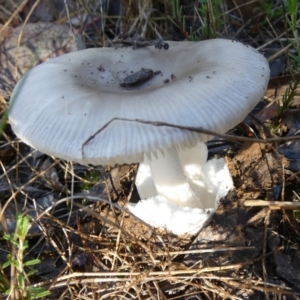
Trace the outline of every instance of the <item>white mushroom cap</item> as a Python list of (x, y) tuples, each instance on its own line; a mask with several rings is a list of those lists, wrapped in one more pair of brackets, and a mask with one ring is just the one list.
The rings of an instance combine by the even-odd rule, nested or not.
[[(269, 67), (264, 57), (252, 48), (233, 41), (218, 39), (200, 42), (169, 42), (169, 50), (158, 51), (153, 46), (134, 50), (130, 48), (110, 48), (90, 49), (64, 55), (46, 62), (30, 70), (19, 82), (13, 92), (10, 103), (9, 119), (12, 127), (18, 137), (31, 146), (45, 153), (84, 164), (101, 164), (130, 163), (143, 161), (143, 153), (150, 153), (177, 145), (191, 147), (199, 141), (206, 142), (210, 136), (166, 127), (158, 127), (140, 123), (116, 120), (96, 135), (84, 146), (85, 142), (113, 118), (141, 119), (151, 121), (160, 121), (186, 126), (200, 127), (223, 133), (239, 123), (264, 95), (269, 77)], [(161, 71), (163, 75), (157, 75), (148, 81), (131, 89), (122, 88), (119, 84), (127, 75), (141, 70), (141, 67), (155, 71)], [(169, 78), (169, 83), (163, 82)]]

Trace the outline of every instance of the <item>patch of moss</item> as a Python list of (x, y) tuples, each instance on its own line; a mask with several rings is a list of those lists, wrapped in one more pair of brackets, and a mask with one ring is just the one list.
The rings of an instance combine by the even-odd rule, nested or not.
[(83, 190), (89, 190), (103, 177), (103, 175), (101, 171), (97, 169), (89, 169), (91, 170), (86, 171), (82, 177), (85, 181), (82, 181), (80, 184), (80, 188)]

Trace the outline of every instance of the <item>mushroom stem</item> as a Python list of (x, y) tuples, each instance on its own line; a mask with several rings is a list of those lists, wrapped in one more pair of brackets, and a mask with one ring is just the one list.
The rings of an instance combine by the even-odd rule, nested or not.
[[(145, 158), (144, 162), (140, 163), (138, 173), (136, 179), (136, 185), (141, 199), (146, 199), (161, 195), (165, 196), (168, 200), (174, 204), (181, 206), (185, 206), (189, 203), (194, 203), (192, 207), (201, 208), (217, 208), (218, 202), (216, 198), (219, 190), (219, 183), (216, 176), (219, 167), (221, 170), (224, 166), (220, 166), (216, 163), (207, 163), (208, 150), (205, 143), (200, 142), (191, 148), (179, 149), (170, 150), (165, 156), (161, 154), (157, 157), (152, 157), (152, 160)], [(181, 174), (181, 184), (184, 179), (184, 183), (180, 188), (174, 188), (178, 174)], [(172, 180), (173, 177), (173, 182), (167, 184), (173, 186), (166, 188), (166, 182)], [(157, 175), (153, 176), (153, 168)], [(174, 177), (175, 171), (176, 170), (177, 177)], [(180, 162), (180, 167), (178, 164), (178, 158)], [(175, 168), (170, 171), (167, 171), (171, 168)], [(167, 172), (172, 174), (164, 174)], [(163, 190), (161, 187), (163, 182)], [(152, 166), (150, 170), (150, 165)]]
[[(171, 199), (169, 194), (165, 197), (159, 194), (156, 189), (149, 165), (149, 160), (140, 164), (136, 179), (136, 185), (142, 200), (135, 204), (129, 203), (128, 208), (131, 212), (148, 224), (155, 227), (161, 227), (166, 228), (174, 234), (182, 234), (186, 233), (195, 234), (208, 223), (217, 208), (221, 199), (233, 188), (233, 183), (229, 171), (223, 158), (216, 159), (216, 157), (206, 162), (208, 149), (204, 143), (199, 143), (193, 147), (186, 149), (176, 149), (184, 173), (191, 188), (194, 193), (201, 201), (202, 208), (180, 207), (178, 203), (174, 204), (174, 199)], [(165, 158), (160, 156), (154, 163), (158, 169), (165, 167), (160, 164)], [(182, 204), (182, 199), (179, 199)]]
[(150, 161), (145, 156), (145, 163), (149, 165), (151, 172), (153, 181), (158, 195), (164, 196), (167, 199), (174, 204), (182, 207), (203, 208), (203, 206), (199, 198), (195, 194), (190, 185), (186, 176), (176, 149), (172, 148), (173, 149), (164, 150), (164, 154), (158, 153), (156, 157), (152, 156)]
[(216, 169), (216, 165), (211, 163), (207, 163), (208, 151), (206, 144), (200, 142), (194, 147), (178, 151), (178, 154), (184, 173), (186, 176), (191, 188), (195, 194), (201, 201), (203, 208), (216, 208), (216, 198), (218, 190), (218, 181), (216, 177), (217, 170)]

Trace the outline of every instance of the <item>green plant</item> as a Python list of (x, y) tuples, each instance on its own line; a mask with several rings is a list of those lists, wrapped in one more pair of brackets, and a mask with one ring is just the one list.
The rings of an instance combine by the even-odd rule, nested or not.
[(297, 17), (298, 11), (297, 0), (289, 0), (287, 1), (288, 13), (286, 19), (288, 25), (293, 34), (294, 38), (294, 39), (289, 41), (294, 49), (295, 49), (295, 53), (289, 52), (290, 64), (291, 62), (290, 73), (292, 74), (296, 74), (296, 75), (293, 79), (299, 83), (300, 79), (299, 80), (300, 74), (300, 42), (297, 25)]
[(168, 18), (175, 27), (179, 28), (179, 30), (183, 33), (187, 32), (186, 31), (186, 19), (182, 12), (182, 7), (179, 2), (179, 0), (171, 0), (172, 14), (172, 16), (167, 16)]
[(290, 39), (289, 42), (293, 51), (289, 51), (288, 56), (288, 62), (289, 60), (288, 69), (292, 79), (282, 98), (280, 103), (278, 105), (278, 113), (273, 127), (277, 129), (283, 116), (285, 112), (293, 103), (295, 97), (300, 95), (299, 91), (300, 87), (300, 43), (297, 26), (297, 12), (298, 14), (297, 0), (288, 0), (287, 3), (288, 12), (286, 16), (286, 21), (292, 33), (293, 33), (294, 39)]
[[(299, 4), (296, 2), (299, 0), (287, 0), (287, 6), (289, 14), (288, 15), (286, 18), (287, 20), (287, 22), (292, 31), (295, 38), (295, 41), (298, 47), (299, 47), (299, 38), (297, 26), (297, 22), (298, 6)], [(300, 58), (299, 59), (300, 61)]]
[[(41, 298), (51, 293), (43, 288), (33, 287), (30, 286), (29, 277), (37, 271), (31, 267), (41, 262), (39, 259), (35, 259), (24, 261), (24, 257), (25, 251), (28, 247), (28, 242), (26, 238), (27, 233), (30, 227), (30, 218), (19, 213), (16, 216), (16, 228), (14, 234), (5, 234), (4, 239), (11, 243), (12, 249), (11, 254), (9, 254), (7, 262), (3, 264), (3, 268), (10, 266), (11, 268), (11, 279), (10, 286), (7, 290), (7, 283), (4, 287), (5, 289), (5, 294), (11, 296), (12, 299), (25, 299), (27, 300)], [(27, 272), (26, 268), (30, 268)], [(4, 278), (0, 278), (0, 280)]]
[(9, 281), (4, 273), (2, 266), (0, 264), (0, 292), (1, 294), (5, 294), (8, 289), (9, 291), (10, 285), (10, 281)]
[(8, 111), (6, 110), (3, 114), (1, 119), (0, 122), (0, 136), (1, 136), (3, 131), (4, 131), (5, 126), (8, 119)]
[(91, 169), (86, 171), (83, 176), (84, 182), (83, 180), (80, 184), (80, 188), (83, 190), (88, 190), (96, 184), (103, 176), (102, 172), (99, 170), (95, 169)]
[(222, 27), (223, 29), (224, 22), (222, 16), (222, 2), (224, 1), (218, 0), (198, 0), (198, 15), (201, 21), (201, 25), (199, 29), (198, 33), (191, 33), (191, 40), (197, 38), (201, 40), (204, 39), (209, 39), (218, 37)]
[[(198, 22), (194, 26), (190, 26), (190, 28), (187, 28), (187, 17), (183, 13), (183, 9), (178, 0), (171, 0), (172, 12), (172, 16), (168, 16), (168, 19), (190, 40), (195, 41), (206, 39), (211, 39), (217, 37), (223, 27), (224, 23), (222, 15), (222, 0), (198, 0), (198, 6), (195, 6), (196, 14)], [(195, 12), (190, 12), (193, 14)]]
[(274, 4), (272, 1), (268, 0), (269, 1), (261, 1), (259, 2), (259, 6), (255, 7), (253, 11), (255, 13), (260, 14), (265, 17), (261, 19), (259, 25), (262, 27), (269, 23), (268, 22), (267, 19), (271, 22), (282, 16), (284, 13), (282, 6), (274, 6)]

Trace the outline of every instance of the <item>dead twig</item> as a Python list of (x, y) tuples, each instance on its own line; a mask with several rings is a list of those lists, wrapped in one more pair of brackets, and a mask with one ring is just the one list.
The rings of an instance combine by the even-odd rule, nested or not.
[(269, 206), (270, 210), (280, 210), (284, 209), (289, 210), (300, 210), (300, 202), (279, 201), (274, 201), (256, 200), (246, 200), (244, 203), (245, 206)]
[(201, 133), (213, 136), (216, 136), (225, 139), (229, 141), (249, 142), (256, 143), (254, 142), (266, 144), (268, 143), (284, 142), (296, 140), (300, 140), (300, 136), (295, 136), (272, 138), (263, 139), (243, 137), (238, 136), (234, 136), (226, 134), (222, 134), (217, 132), (200, 127), (194, 127), (178, 125), (165, 122), (155, 121), (150, 121), (138, 119), (117, 118), (113, 118), (105, 124), (85, 141), (82, 145), (82, 155), (84, 158), (84, 147), (99, 134), (107, 128), (112, 122), (117, 121), (122, 121), (135, 122), (149, 125), (154, 126), (162, 127), (162, 126), (179, 129), (194, 132)]

